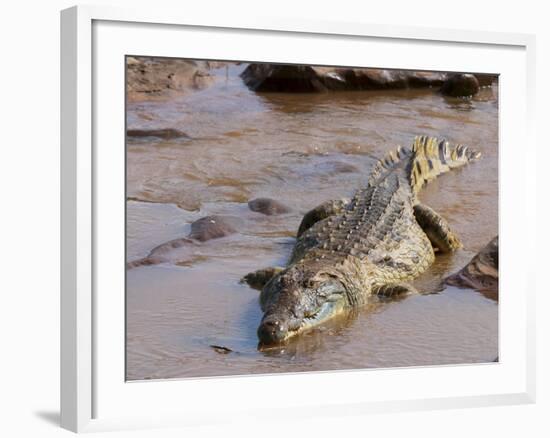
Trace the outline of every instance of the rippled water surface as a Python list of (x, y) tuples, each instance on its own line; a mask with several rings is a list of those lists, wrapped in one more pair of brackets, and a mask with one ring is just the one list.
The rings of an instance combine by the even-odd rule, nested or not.
[[(472, 101), (445, 98), (430, 90), (367, 92), (338, 92), (322, 94), (258, 94), (246, 89), (238, 75), (246, 65), (234, 65), (214, 71), (218, 80), (209, 88), (166, 101), (128, 104), (128, 128), (175, 128), (185, 132), (191, 138), (173, 140), (129, 139), (127, 146), (127, 261), (138, 259), (163, 242), (187, 235), (192, 221), (209, 214), (229, 214), (243, 219), (238, 234), (178, 249), (169, 254), (169, 263), (130, 269), (127, 274), (127, 376), (129, 380), (360, 368), (490, 362), (498, 355), (498, 305), (476, 291), (451, 287), (439, 290), (440, 279), (460, 268), (498, 232), (498, 155), (498, 111), (496, 86), (484, 90)], [(399, 144), (408, 146), (416, 134), (434, 135), (474, 147), (484, 153), (481, 161), (442, 176), (423, 190), (421, 200), (445, 216), (464, 243), (464, 249), (453, 255), (438, 257), (436, 263), (414, 283), (424, 293), (389, 303), (373, 304), (305, 335), (281, 349), (257, 351), (256, 329), (261, 317), (257, 291), (238, 282), (244, 274), (262, 267), (284, 264), (292, 248), (295, 233), (303, 214), (323, 201), (348, 196), (364, 183), (376, 159)], [(248, 210), (247, 200), (258, 197), (272, 197), (293, 208), (292, 213), (268, 217)], [(216, 350), (209, 346), (219, 345), (232, 351)]]

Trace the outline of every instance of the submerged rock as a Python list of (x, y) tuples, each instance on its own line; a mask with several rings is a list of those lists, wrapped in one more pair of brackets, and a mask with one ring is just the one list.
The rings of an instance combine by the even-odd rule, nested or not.
[(352, 164), (346, 162), (338, 161), (328, 161), (319, 164), (315, 167), (325, 175), (329, 174), (332, 175), (342, 173), (355, 173), (361, 171), (358, 167)]
[(262, 92), (319, 92), (333, 90), (371, 90), (428, 87), (440, 86), (446, 78), (446, 73), (362, 68), (319, 67), (292, 65), (251, 64), (240, 74), (244, 82), (252, 90)]
[(142, 138), (145, 137), (155, 137), (167, 140), (169, 139), (184, 138), (190, 138), (187, 134), (183, 132), (176, 129), (170, 128), (166, 128), (162, 129), (127, 129), (127, 136), (130, 137)]
[(126, 265), (126, 269), (128, 270), (139, 267), (146, 266), (152, 266), (160, 264), (166, 262), (166, 259), (162, 257), (158, 257), (153, 255), (149, 255), (149, 256), (129, 262)]
[(490, 298), (497, 300), (498, 296), (498, 235), (492, 240), (461, 270), (457, 273), (452, 275), (444, 281), (448, 284), (463, 288), (471, 288), (476, 289), (483, 293)]
[(472, 96), (479, 92), (480, 86), (478, 79), (472, 74), (454, 74), (447, 79), (443, 84), (441, 88), (441, 93), (448, 96), (455, 97), (465, 97)]
[(266, 215), (276, 215), (288, 213), (292, 210), (288, 207), (280, 202), (270, 198), (257, 198), (249, 201), (248, 204), (250, 210)]
[(205, 242), (209, 240), (225, 237), (236, 233), (238, 228), (243, 222), (241, 219), (233, 216), (225, 216), (214, 215), (201, 218), (191, 224), (191, 230), (188, 236), (176, 239), (163, 243), (152, 249), (146, 257), (133, 261), (127, 263), (126, 268), (130, 269), (142, 266), (151, 266), (167, 262), (169, 259), (168, 254), (177, 249), (185, 246), (200, 245), (200, 242)]
[(167, 262), (170, 259), (165, 255), (176, 249), (194, 243), (193, 241), (187, 238), (179, 238), (161, 244), (152, 249), (146, 257), (129, 262), (126, 265), (127, 270), (142, 266), (152, 266)]
[(191, 224), (191, 233), (187, 236), (191, 239), (197, 240), (202, 242), (214, 239), (228, 236), (237, 232), (237, 228), (241, 225), (242, 220), (233, 216), (225, 216), (213, 215), (201, 218)]

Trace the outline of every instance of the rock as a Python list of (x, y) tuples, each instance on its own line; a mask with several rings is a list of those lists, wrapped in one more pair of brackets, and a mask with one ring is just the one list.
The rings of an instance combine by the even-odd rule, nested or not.
[(256, 64), (250, 64), (241, 74), (242, 79), (251, 90), (262, 92), (318, 92), (338, 90), (371, 90), (428, 87), (440, 86), (446, 78), (446, 73), (360, 68), (318, 67), (290, 65)]
[(128, 102), (164, 98), (175, 92), (183, 92), (190, 89), (198, 89), (203, 88), (213, 82), (213, 77), (208, 73), (209, 66), (207, 62), (167, 58), (139, 57), (126, 57), (127, 74), (126, 78)]
[(165, 256), (175, 249), (179, 248), (185, 245), (193, 244), (194, 242), (187, 238), (179, 238), (164, 243), (159, 245), (152, 249), (146, 257), (136, 260), (128, 262), (126, 266), (128, 270), (138, 267), (145, 266), (152, 266), (167, 262), (168, 258)]
[(476, 77), (481, 88), (482, 87), (490, 86), (494, 83), (498, 81), (498, 75), (488, 74), (475, 74), (474, 76)]
[(257, 198), (249, 201), (248, 204), (250, 210), (266, 215), (276, 215), (288, 213), (292, 210), (289, 207), (283, 204), (278, 201), (268, 198)]
[[(244, 222), (240, 218), (229, 216), (223, 216), (213, 215), (200, 218), (191, 224), (191, 230), (187, 237), (177, 238), (161, 244), (152, 249), (146, 257), (134, 261), (128, 262), (126, 266), (128, 270), (138, 267), (145, 266), (153, 266), (170, 261), (169, 254), (179, 248), (201, 244), (197, 242), (205, 242), (210, 240), (228, 236), (237, 232), (237, 228)], [(184, 266), (185, 264), (175, 263)]]
[(129, 56), (126, 58), (126, 62), (127, 66), (134, 65), (139, 65), (141, 62), (135, 57)]
[(216, 69), (224, 67), (226, 67), (231, 64), (235, 64), (236, 65), (238, 63), (223, 61), (219, 61), (207, 60), (205, 61), (204, 62), (205, 66), (210, 69)]
[[(446, 78), (445, 73), (431, 72), (423, 72), (403, 70), (371, 69), (349, 68), (337, 68), (332, 76), (337, 75), (343, 79), (343, 84), (342, 89), (347, 90), (373, 90), (394, 89), (417, 88), (440, 86)], [(324, 68), (319, 68), (320, 72), (330, 73)]]
[(233, 352), (233, 350), (229, 348), (224, 346), (214, 345), (210, 345), (210, 349), (211, 348), (218, 353), (223, 354), (228, 354), (232, 352)]
[(191, 138), (183, 132), (176, 129), (170, 128), (166, 128), (164, 129), (127, 129), (127, 137), (156, 137), (167, 140), (169, 139), (184, 138)]
[(233, 216), (223, 216), (214, 215), (201, 218), (191, 224), (191, 231), (188, 237), (201, 242), (228, 236), (237, 232), (237, 228), (242, 224), (242, 220)]
[(450, 276), (444, 281), (448, 284), (463, 288), (471, 288), (476, 289), (484, 293), (488, 297), (497, 300), (498, 296), (498, 236), (496, 236), (461, 270), (457, 273)]
[(473, 74), (454, 74), (447, 79), (443, 84), (441, 88), (441, 93), (448, 96), (455, 97), (466, 97), (475, 95), (479, 91), (480, 87), (478, 79)]
[(148, 256), (149, 258), (153, 257), (162, 258), (166, 254), (176, 249), (184, 246), (193, 243), (189, 238), (178, 238), (164, 243), (156, 247), (151, 250)]
[(313, 92), (326, 91), (327, 89), (322, 80), (312, 67), (306, 66), (282, 65), (260, 64), (251, 64), (240, 74), (248, 88), (255, 91), (266, 92)]

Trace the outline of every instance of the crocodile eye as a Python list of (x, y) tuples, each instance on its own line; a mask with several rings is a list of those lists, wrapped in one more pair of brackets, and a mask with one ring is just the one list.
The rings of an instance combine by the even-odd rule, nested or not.
[(316, 282), (312, 279), (308, 279), (306, 282), (306, 286), (309, 288), (314, 288), (316, 284)]

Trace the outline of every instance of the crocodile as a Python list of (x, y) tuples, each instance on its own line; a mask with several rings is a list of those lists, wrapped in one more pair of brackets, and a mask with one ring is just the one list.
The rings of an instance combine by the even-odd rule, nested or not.
[(478, 159), (482, 154), (463, 145), (449, 145), (448, 141), (426, 136), (416, 136), (411, 148), (398, 147), (375, 164), (366, 185), (355, 192), (353, 198), (328, 201), (305, 214), (297, 232), (297, 239), (287, 266), (261, 269), (244, 276), (243, 281), (261, 290), (260, 301), (263, 317), (257, 331), (261, 347), (284, 343), (290, 338), (320, 324), (341, 313), (357, 308), (376, 299), (390, 299), (404, 296), (416, 290), (408, 283), (427, 269), (434, 261), (436, 252), (453, 252), (463, 245), (450, 228), (447, 221), (433, 209), (419, 202), (418, 193), (426, 183), (443, 173)]

